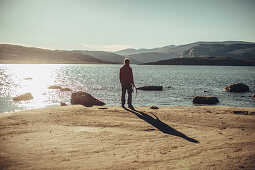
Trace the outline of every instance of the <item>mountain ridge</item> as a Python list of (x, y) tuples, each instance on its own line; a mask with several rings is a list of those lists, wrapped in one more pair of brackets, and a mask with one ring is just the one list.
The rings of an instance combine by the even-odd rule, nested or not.
[(93, 57), (89, 55), (85, 54), (83, 54), (74, 50), (73, 51), (61, 50), (55, 50), (45, 49), (34, 47), (27, 47), (19, 45), (5, 44), (0, 44), (0, 63), (5, 64), (88, 64), (93, 63), (108, 64), (112, 64), (113, 62), (104, 61)]
[(130, 55), (143, 53), (148, 52), (152, 52), (150, 51), (157, 52), (163, 52), (165, 48), (166, 49), (170, 49), (174, 47), (181, 47), (189, 45), (194, 45), (202, 43), (205, 44), (212, 44), (217, 43), (222, 44), (226, 44), (243, 43), (249, 43), (254, 44), (255, 42), (238, 41), (207, 41), (198, 41), (196, 42), (191, 43), (176, 45), (168, 45), (160, 47), (150, 48), (143, 48), (137, 49), (133, 48), (129, 48), (117, 51), (114, 53), (121, 55)]
[[(155, 62), (166, 61), (170, 59), (174, 59), (171, 63), (178, 58), (187, 58), (210, 57), (227, 58), (227, 60), (232, 59), (251, 61), (255, 59), (255, 42), (235, 41), (211, 42), (200, 41), (194, 43), (179, 45), (172, 45), (161, 47), (154, 48), (150, 49), (140, 49), (140, 53), (129, 55), (121, 55), (111, 52), (99, 51), (77, 50), (58, 50), (46, 49), (34, 47), (27, 47), (19, 45), (5, 44), (0, 44), (0, 63), (10, 64), (21, 63), (32, 63), (39, 64), (43, 63), (68, 64), (87, 64), (91, 63), (106, 64), (122, 64), (125, 57), (130, 58), (132, 64), (155, 63)], [(210, 60), (214, 63), (216, 61)], [(195, 61), (199, 61), (196, 58)]]
[[(253, 47), (254, 45), (254, 49), (249, 49), (241, 48), (238, 49), (240, 51), (234, 51), (237, 50), (237, 49), (233, 49), (233, 51), (227, 51), (230, 52), (228, 56), (231, 57), (235, 57), (240, 58), (244, 56), (249, 53), (250, 57), (251, 58), (255, 57), (254, 52), (255, 54), (255, 44), (254, 42), (236, 41), (230, 41), (216, 42), (212, 42), (198, 41), (200, 42), (188, 43), (190, 44), (177, 45), (165, 46), (161, 48), (159, 48), (149, 49), (150, 52), (144, 52), (144, 50), (140, 51), (138, 50), (136, 54), (128, 55), (125, 56), (139, 61), (143, 63), (153, 62), (170, 59), (172, 58), (191, 57), (186, 55), (184, 55), (186, 51), (191, 49), (197, 46), (206, 45), (207, 45), (208, 49), (209, 49), (213, 51), (217, 50), (212, 48), (215, 44), (222, 47), (227, 46), (237, 46), (238, 44), (245, 45), (249, 45)], [(199, 54), (192, 57), (207, 56), (206, 54), (205, 54)], [(217, 56), (220, 57), (226, 57), (227, 52), (226, 54), (225, 52), (223, 56)], [(209, 57), (217, 57), (213, 55), (212, 55)], [(156, 49), (156, 51), (152, 50)], [(203, 50), (206, 51), (206, 50), (207, 49)], [(138, 53), (141, 52), (143, 53)]]
[(143, 65), (197, 65), (216, 66), (255, 66), (255, 59), (253, 60), (242, 60), (233, 58), (223, 57), (197, 57), (193, 58), (176, 58), (165, 60), (163, 60), (155, 62), (151, 62), (142, 64)]

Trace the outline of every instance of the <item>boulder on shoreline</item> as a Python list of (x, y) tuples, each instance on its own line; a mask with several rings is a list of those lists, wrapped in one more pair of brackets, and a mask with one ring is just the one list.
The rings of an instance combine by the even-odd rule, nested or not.
[(150, 109), (160, 109), (156, 106), (151, 106)]
[(234, 84), (226, 85), (228, 86), (224, 87), (224, 90), (231, 92), (245, 92), (249, 91), (249, 87), (246, 85), (242, 83), (236, 83), (238, 84)]
[(67, 104), (62, 102), (60, 102), (60, 105), (63, 106), (67, 106)]
[(32, 94), (30, 93), (26, 93), (24, 94), (23, 94), (13, 98), (14, 101), (23, 101), (32, 100), (33, 98)]
[(142, 90), (155, 91), (162, 91), (163, 87), (164, 86), (145, 86), (137, 88), (137, 90)]
[(95, 98), (89, 94), (85, 92), (79, 91), (81, 92), (72, 93), (71, 98), (71, 104), (79, 104), (83, 105), (87, 107), (92, 107), (90, 106), (96, 105), (100, 106), (105, 105), (105, 103)]
[(209, 96), (196, 96), (195, 98), (194, 96), (193, 103), (196, 104), (215, 104), (219, 102), (218, 98), (217, 97)]
[(48, 89), (62, 89), (62, 87), (61, 86), (53, 85), (54, 86), (49, 86)]

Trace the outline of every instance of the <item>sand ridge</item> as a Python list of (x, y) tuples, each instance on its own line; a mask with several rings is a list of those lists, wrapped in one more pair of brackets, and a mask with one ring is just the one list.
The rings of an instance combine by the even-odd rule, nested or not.
[(79, 105), (73, 106), (55, 107), (23, 111), (5, 114), (0, 114), (0, 167), (3, 169), (134, 169), (244, 169), (252, 169), (255, 165), (255, 115), (235, 115), (232, 111), (248, 111), (249, 114), (255, 111), (255, 108), (248, 108), (217, 106), (185, 106), (161, 107), (157, 110), (150, 109), (149, 107), (137, 107), (135, 111), (118, 107), (86, 107)]

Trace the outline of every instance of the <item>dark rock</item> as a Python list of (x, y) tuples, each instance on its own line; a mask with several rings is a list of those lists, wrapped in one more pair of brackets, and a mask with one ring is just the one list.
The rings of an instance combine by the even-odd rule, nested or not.
[(156, 106), (151, 106), (150, 109), (160, 109)]
[(252, 97), (253, 100), (255, 100), (255, 93)]
[(85, 92), (79, 91), (81, 92), (72, 93), (71, 98), (71, 104), (80, 104), (85, 106), (90, 107), (94, 105), (98, 105), (101, 106), (106, 104), (101, 101), (95, 98), (89, 94)]
[(225, 87), (224, 86), (224, 90), (231, 92), (245, 92), (249, 91), (249, 87), (246, 85), (242, 83), (238, 83), (236, 84), (231, 84)]
[(55, 85), (48, 87), (48, 89), (62, 89), (62, 87), (60, 86)]
[(196, 96), (195, 98), (194, 96), (193, 103), (196, 104), (215, 104), (219, 102), (218, 98), (217, 97), (207, 96)]
[(26, 93), (24, 94), (23, 94), (19, 96), (13, 98), (14, 101), (25, 101), (33, 99), (33, 97), (31, 93)]
[(248, 111), (233, 111), (234, 114), (243, 115), (248, 115)]
[(163, 87), (164, 86), (145, 86), (137, 88), (137, 90), (142, 90), (155, 91), (162, 91)]
[(69, 88), (61, 88), (60, 91), (73, 91)]
[(61, 103), (63, 102), (59, 103), (62, 105), (60, 106), (67, 106), (67, 104), (65, 103)]

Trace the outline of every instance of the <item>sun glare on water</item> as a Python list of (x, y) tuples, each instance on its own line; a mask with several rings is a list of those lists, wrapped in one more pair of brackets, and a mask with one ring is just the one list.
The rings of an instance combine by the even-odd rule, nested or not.
[[(15, 101), (16, 106), (21, 107), (28, 109), (44, 107), (47, 105), (51, 105), (54, 104), (54, 100), (59, 102), (59, 94), (58, 96), (59, 91), (53, 90), (47, 88), (52, 85), (57, 85), (55, 80), (57, 76), (57, 70), (61, 68), (61, 65), (49, 64), (13, 64), (7, 66), (5, 72), (6, 78), (1, 82), (3, 85), (1, 95), (9, 96), (14, 97), (21, 95), (25, 93), (31, 93), (34, 99), (27, 101)], [(12, 97), (9, 101), (12, 102)]]

